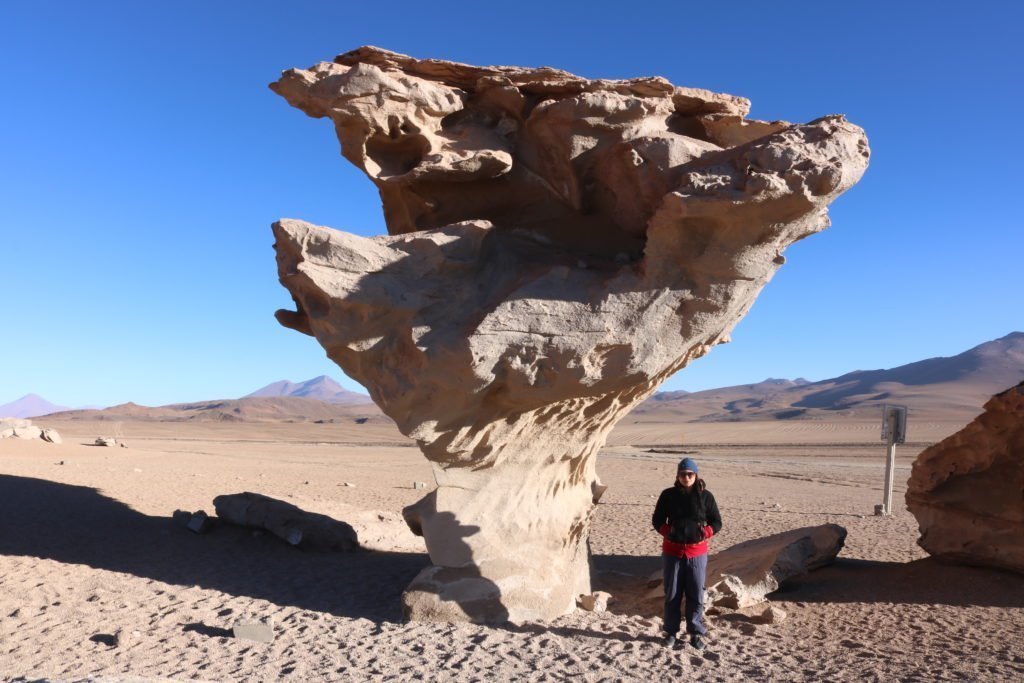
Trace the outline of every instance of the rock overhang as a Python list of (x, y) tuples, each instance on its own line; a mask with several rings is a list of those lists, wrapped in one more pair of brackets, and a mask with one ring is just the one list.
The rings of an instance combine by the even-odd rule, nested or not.
[[(274, 224), (280, 281), (292, 294), (298, 310), (278, 312), (281, 323), (315, 336), (331, 358), (360, 383), (433, 463), (438, 489), (405, 515), (424, 536), (434, 564), (472, 574), (478, 600), (504, 606), (479, 612), (524, 617), (561, 614), (587, 589), (586, 536), (600, 489), (593, 459), (613, 424), (677, 370), (725, 340), (779, 266), (786, 246), (828, 226), (827, 205), (863, 175), (870, 153), (863, 130), (836, 115), (801, 124), (747, 120), (748, 100), (674, 85), (664, 79), (590, 80), (551, 68), (483, 67), (410, 57), (366, 46), (305, 70), (289, 70), (271, 87), (299, 109), (333, 121), (345, 157), (364, 171), (380, 192), (389, 235), (364, 238), (289, 219)], [(409, 592), (413, 615), (464, 614), (444, 601), (468, 602), (435, 570)], [(530, 561), (510, 556), (510, 544), (530, 551)]]
[[(708, 182), (708, 169), (723, 152), (790, 129), (790, 123), (745, 120), (750, 103), (744, 98), (673, 86), (664, 79), (588, 80), (551, 68), (479, 67), (436, 60), (421, 60), (372, 47), (363, 47), (306, 70), (291, 69), (270, 87), (308, 115), (333, 119), (345, 156), (371, 176), (381, 193), (390, 234), (442, 227), (467, 220), (489, 220), (499, 231), (518, 230), (523, 246), (537, 240), (556, 253), (559, 247), (588, 257), (598, 266), (636, 260), (642, 250), (648, 224), (667, 194), (677, 189), (684, 176), (695, 173)], [(691, 195), (716, 191), (722, 181), (731, 187), (748, 182), (742, 176), (787, 160), (762, 153), (760, 160), (746, 154), (744, 169), (729, 168), (708, 186), (690, 182)], [(859, 138), (866, 163), (867, 141), (849, 125), (847, 132)], [(857, 180), (846, 178), (842, 190)]]

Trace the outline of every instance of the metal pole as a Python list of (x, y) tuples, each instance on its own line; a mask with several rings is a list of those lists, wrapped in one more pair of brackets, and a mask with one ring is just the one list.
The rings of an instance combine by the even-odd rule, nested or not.
[(888, 435), (887, 456), (884, 487), (883, 492), (883, 515), (892, 515), (892, 500), (895, 458), (895, 448), (896, 442), (897, 414), (896, 410), (890, 409), (887, 413)]

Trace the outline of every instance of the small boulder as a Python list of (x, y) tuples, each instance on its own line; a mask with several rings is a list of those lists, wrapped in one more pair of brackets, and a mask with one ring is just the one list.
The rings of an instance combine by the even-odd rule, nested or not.
[(241, 619), (234, 624), (232, 629), (232, 633), (235, 638), (265, 643), (270, 643), (274, 641), (273, 617), (260, 618)]
[(710, 557), (707, 570), (707, 602), (714, 605), (736, 609), (761, 603), (785, 581), (831, 563), (843, 546), (847, 533), (845, 528), (834, 524), (826, 524), (815, 527), (805, 527), (737, 544)]
[(50, 428), (43, 428), (41, 431), (41, 438), (45, 441), (55, 444), (62, 444), (62, 439), (57, 430)]
[(608, 603), (612, 597), (609, 593), (602, 591), (597, 591), (593, 593), (580, 595), (577, 599), (577, 606), (584, 610), (592, 612), (603, 612), (607, 610)]
[(117, 445), (116, 439), (111, 437), (97, 437), (94, 442), (95, 446), (109, 447), (113, 447)]
[(345, 522), (333, 519), (325, 515), (307, 512), (289, 503), (250, 492), (215, 497), (214, 504), (218, 517), (229, 523), (252, 528), (264, 529), (292, 545), (310, 549), (352, 551), (359, 547), (358, 537), (353, 527)]

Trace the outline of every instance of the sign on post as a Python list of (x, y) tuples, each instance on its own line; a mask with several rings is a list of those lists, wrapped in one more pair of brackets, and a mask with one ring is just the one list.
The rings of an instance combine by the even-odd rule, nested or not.
[(881, 438), (884, 441), (891, 441), (898, 444), (905, 443), (907, 410), (906, 406), (883, 404), (883, 416)]
[(896, 443), (905, 443), (907, 419), (907, 410), (906, 406), (883, 404), (882, 440), (887, 442), (887, 453), (885, 477), (883, 491), (883, 504), (875, 506), (875, 514), (881, 516), (888, 516), (892, 514), (892, 495), (895, 460), (895, 449)]

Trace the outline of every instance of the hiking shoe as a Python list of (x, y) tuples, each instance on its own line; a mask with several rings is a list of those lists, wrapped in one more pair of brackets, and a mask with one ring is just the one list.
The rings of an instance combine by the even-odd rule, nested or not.
[(675, 635), (669, 635), (665, 636), (664, 643), (665, 647), (671, 649), (675, 648), (677, 644), (677, 640)]
[(702, 636), (698, 634), (692, 634), (689, 641), (691, 646), (698, 650), (702, 650), (707, 646)]

